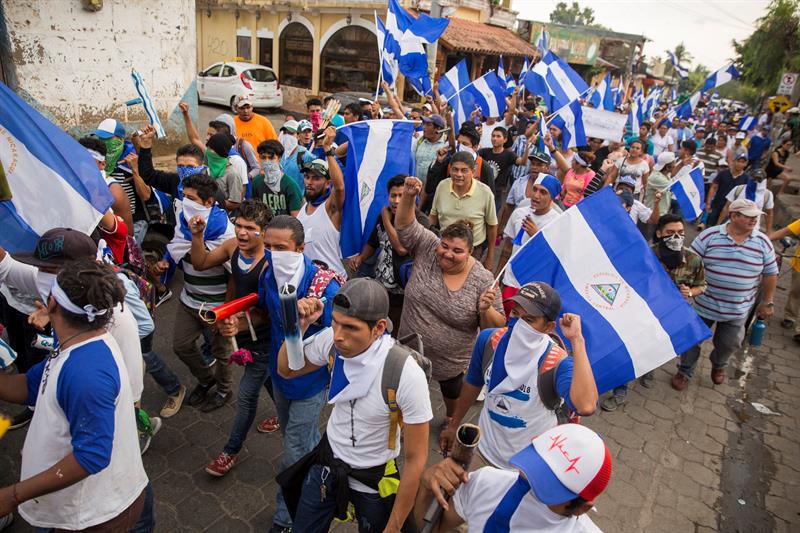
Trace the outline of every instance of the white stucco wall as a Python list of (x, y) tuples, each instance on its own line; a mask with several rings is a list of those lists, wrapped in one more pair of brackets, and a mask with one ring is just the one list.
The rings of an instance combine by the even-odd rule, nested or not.
[(195, 0), (104, 0), (102, 9), (96, 12), (84, 11), (81, 0), (13, 0), (2, 2), (10, 43), (18, 93), (62, 127), (75, 134), (85, 133), (106, 117), (121, 119), (129, 130), (142, 124), (146, 119), (141, 105), (126, 107), (125, 102), (137, 97), (131, 78), (131, 68), (135, 68), (141, 75), (153, 99), (163, 125), (171, 137), (176, 130), (184, 132), (177, 106), (182, 98), (196, 105), (195, 71), (196, 55)]

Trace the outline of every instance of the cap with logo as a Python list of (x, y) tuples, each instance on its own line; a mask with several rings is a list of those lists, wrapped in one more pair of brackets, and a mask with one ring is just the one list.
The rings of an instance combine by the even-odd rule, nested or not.
[(280, 130), (284, 130), (289, 132), (290, 133), (296, 133), (298, 128), (298, 122), (295, 120), (288, 120), (281, 126)]
[(340, 289), (333, 301), (332, 310), (354, 318), (368, 322), (374, 322), (381, 319), (386, 319), (389, 323), (387, 330), (391, 331), (392, 324), (388, 317), (389, 309), (389, 297), (385, 288), (378, 282), (370, 278), (356, 278), (347, 281)]
[(528, 156), (529, 160), (535, 160), (541, 162), (545, 164), (550, 165), (551, 161), (551, 157), (545, 152), (541, 151), (534, 147)]
[(442, 129), (446, 127), (446, 124), (443, 118), (438, 114), (433, 114), (429, 116), (424, 116), (420, 119), (425, 123), (433, 123), (438, 129)]
[(313, 172), (317, 174), (326, 178), (329, 176), (329, 169), (327, 161), (320, 159), (316, 159), (308, 163), (303, 166), (302, 171), (303, 173), (308, 172)]
[(764, 214), (754, 201), (741, 198), (731, 202), (729, 209), (730, 214), (731, 213), (737, 212), (749, 217), (755, 217)]
[(115, 119), (107, 118), (100, 123), (94, 133), (98, 137), (102, 139), (108, 139), (112, 137), (117, 137), (124, 138), (126, 134), (124, 126)]
[(96, 257), (97, 247), (91, 237), (79, 231), (68, 228), (54, 228), (44, 233), (38, 240), (33, 253), (15, 253), (11, 256), (20, 262), (39, 267), (60, 267), (66, 262), (78, 259), (82, 259)]
[(561, 299), (557, 292), (549, 285), (543, 282), (533, 282), (523, 285), (517, 293), (509, 299), (511, 301), (521, 306), (526, 314), (533, 316), (543, 316), (550, 321), (554, 321), (557, 317), (561, 309)]
[(598, 434), (583, 425), (569, 423), (556, 426), (535, 437), (529, 446), (512, 456), (509, 463), (523, 473), (538, 500), (547, 505), (556, 505), (569, 502), (579, 497), (588, 502), (594, 502), (609, 484), (612, 472), (612, 460), (610, 452)]
[(634, 204), (634, 198), (633, 194), (629, 191), (618, 191), (618, 197), (623, 204), (630, 207)]
[(667, 165), (673, 163), (676, 159), (676, 155), (672, 152), (667, 152), (665, 151), (658, 155), (656, 164), (654, 166), (654, 170), (659, 171), (663, 169)]
[(313, 128), (311, 122), (307, 120), (302, 120), (297, 123), (297, 127), (296, 131), (299, 133), (308, 130), (313, 130)]
[(235, 102), (235, 107), (238, 108), (247, 105), (253, 106), (253, 99), (254, 95), (250, 93), (244, 93), (236, 97)]
[(741, 140), (746, 138), (746, 133), (742, 131), (735, 133), (735, 139), (737, 139)]
[(617, 185), (624, 184), (635, 188), (637, 181), (635, 177), (629, 174), (625, 174), (618, 177)]

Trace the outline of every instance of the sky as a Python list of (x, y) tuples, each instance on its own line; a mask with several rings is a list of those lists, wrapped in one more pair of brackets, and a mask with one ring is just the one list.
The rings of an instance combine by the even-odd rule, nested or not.
[[(665, 49), (673, 50), (682, 40), (695, 60), (689, 66), (693, 67), (700, 62), (713, 72), (726, 64), (735, 56), (731, 40), (743, 40), (754, 31), (756, 22), (764, 13), (769, 0), (645, 0), (635, 1), (613, 0), (578, 0), (579, 6), (593, 8), (596, 22), (619, 32), (643, 35), (652, 40), (645, 45), (644, 52), (647, 57), (659, 56), (666, 58)], [(549, 15), (558, 2), (547, 0), (512, 0), (512, 9), (519, 12), (518, 18), (549, 22)], [(569, 6), (573, 0), (565, 0)]]

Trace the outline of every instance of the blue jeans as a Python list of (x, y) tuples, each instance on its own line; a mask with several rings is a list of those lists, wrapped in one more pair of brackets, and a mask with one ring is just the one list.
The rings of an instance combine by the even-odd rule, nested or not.
[[(302, 400), (292, 400), (285, 397), (280, 388), (274, 388), (274, 399), (283, 436), (283, 455), (280, 467), (281, 472), (296, 462), (311, 451), (320, 442), (319, 421), (321, 411), (325, 401), (326, 393), (325, 388), (312, 397)], [(283, 498), (282, 492), (278, 491), (276, 498), (276, 512), (273, 519), (274, 523), (284, 527), (292, 526), (292, 521)], [(294, 531), (305, 531), (301, 528), (295, 527)]]
[(141, 246), (142, 243), (146, 235), (149, 225), (146, 220), (140, 220), (134, 222), (134, 232), (133, 236), (136, 243)]
[(143, 357), (147, 371), (168, 396), (176, 395), (180, 390), (181, 384), (177, 376), (166, 364), (156, 352), (151, 350), (147, 352), (143, 352)]
[[(293, 530), (308, 533), (324, 533), (329, 531), (335, 510), (335, 492), (329, 468), (316, 464), (311, 467), (304, 481)], [(360, 492), (350, 489), (350, 500), (354, 506), (360, 533), (382, 532), (388, 522), (394, 503), (394, 497), (382, 498), (377, 494)], [(323, 472), (326, 478), (324, 483), (327, 488), (326, 500), (321, 501), (321, 491)]]
[(155, 529), (154, 502), (154, 493), (152, 485), (149, 481), (145, 489), (145, 499), (143, 508), (139, 519), (130, 533), (152, 533)]
[[(701, 318), (710, 329), (715, 325), (713, 339), (713, 349), (709, 355), (713, 369), (725, 368), (730, 357), (740, 349), (745, 335), (746, 317), (731, 321), (722, 321), (716, 322), (701, 316)], [(699, 343), (682, 354), (678, 366), (678, 372), (691, 379), (702, 349)]]
[(262, 386), (266, 388), (271, 397), (273, 397), (268, 369), (268, 353), (252, 351), (253, 362), (246, 365), (239, 385), (238, 392), (235, 418), (229, 439), (224, 448), (224, 452), (230, 455), (238, 454), (242, 447), (255, 418), (258, 405), (259, 394)]

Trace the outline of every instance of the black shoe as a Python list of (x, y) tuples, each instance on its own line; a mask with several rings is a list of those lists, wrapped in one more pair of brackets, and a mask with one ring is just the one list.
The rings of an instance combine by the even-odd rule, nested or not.
[(653, 386), (654, 376), (652, 371), (643, 375), (639, 378), (639, 382), (642, 386), (646, 388), (650, 388)]
[(169, 289), (168, 288), (165, 292), (158, 296), (157, 295), (157, 300), (155, 305), (156, 309), (158, 307), (169, 300), (173, 296), (173, 292)]
[(188, 405), (195, 407), (201, 404), (206, 398), (211, 389), (217, 384), (214, 380), (210, 383), (205, 385), (200, 383), (194, 387), (187, 401)]
[(795, 322), (794, 320), (788, 319), (784, 319), (781, 323), (781, 327), (785, 329), (790, 329), (794, 326)]
[(27, 425), (31, 420), (34, 414), (32, 410), (27, 407), (12, 418), (11, 425), (9, 426), (9, 430), (19, 429)]
[(231, 395), (230, 393), (224, 394), (217, 393), (207, 397), (200, 407), (201, 412), (210, 412), (219, 408), (225, 405)]

